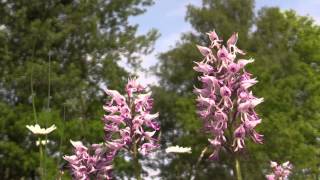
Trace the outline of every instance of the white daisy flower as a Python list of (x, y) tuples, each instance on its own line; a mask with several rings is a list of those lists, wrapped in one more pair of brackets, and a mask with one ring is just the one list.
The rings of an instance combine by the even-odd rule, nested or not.
[(32, 125), (26, 125), (27, 128), (34, 134), (36, 134), (45, 135), (50, 133), (56, 129), (56, 127), (57, 126), (53, 125), (48, 128), (41, 128), (39, 124), (35, 124), (34, 126)]

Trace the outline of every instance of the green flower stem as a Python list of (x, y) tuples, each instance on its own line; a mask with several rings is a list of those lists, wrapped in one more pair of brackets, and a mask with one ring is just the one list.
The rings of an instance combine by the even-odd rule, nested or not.
[(38, 139), (39, 143), (39, 161), (40, 169), (39, 173), (40, 175), (40, 179), (44, 179), (43, 176), (43, 170), (42, 163), (43, 153), (41, 141), (41, 140), (40, 136)]
[(136, 143), (134, 143), (133, 146), (133, 156), (134, 170), (135, 176), (137, 180), (141, 180), (141, 166), (139, 162), (137, 148)]
[(235, 157), (235, 169), (236, 173), (235, 171), (236, 179), (238, 180), (242, 180), (242, 178), (240, 164), (238, 157)]
[(46, 154), (47, 150), (46, 152), (47, 147), (46, 149), (47, 145), (46, 147), (48, 139), (47, 138), (47, 134), (45, 137), (44, 151), (43, 154), (43, 176), (46, 177), (46, 157), (47, 159)]
[(191, 180), (195, 179), (196, 173), (198, 169), (198, 167), (204, 156), (208, 149), (208, 146), (204, 148), (201, 152), (200, 156), (199, 156), (195, 165), (191, 167), (190, 178), (190, 180)]

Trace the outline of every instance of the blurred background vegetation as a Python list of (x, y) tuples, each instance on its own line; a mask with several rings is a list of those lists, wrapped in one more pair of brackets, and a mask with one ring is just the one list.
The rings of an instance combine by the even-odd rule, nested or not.
[[(137, 35), (138, 25), (130, 25), (127, 18), (144, 13), (147, 7), (153, 4), (153, 0), (49, 0), (45, 1), (33, 0), (26, 1), (7, 0), (0, 2), (0, 171), (0, 179), (39, 179), (38, 169), (39, 165), (38, 148), (35, 144), (36, 138), (26, 129), (25, 125), (38, 123), (42, 126), (56, 125), (58, 129), (49, 135), (50, 142), (47, 147), (46, 168), (46, 179), (56, 179), (64, 162), (61, 156), (71, 152), (70, 139), (93, 143), (104, 141), (101, 120), (103, 113), (102, 107), (105, 97), (103, 88), (122, 90), (128, 77), (135, 75), (119, 65), (119, 61), (125, 60), (128, 67), (135, 70), (141, 68), (141, 55), (150, 53), (159, 34), (155, 29), (143, 35)], [(242, 153), (241, 168), (245, 180), (263, 179), (268, 170), (270, 160), (283, 162), (288, 160), (294, 164), (294, 170), (291, 179), (312, 180), (320, 179), (320, 27), (309, 17), (300, 16), (293, 11), (282, 11), (277, 7), (261, 9), (255, 14), (253, 0), (203, 0), (201, 6), (188, 5), (186, 19), (192, 26), (194, 31), (183, 34), (175, 47), (159, 55), (157, 65), (151, 69), (159, 80), (159, 84), (152, 87), (155, 100), (155, 111), (159, 111), (162, 132), (161, 149), (149, 159), (143, 159), (144, 166), (160, 172), (159, 179), (189, 179), (194, 171), (198, 180), (215, 179), (222, 180), (234, 179), (232, 173), (232, 162), (227, 153), (222, 152), (219, 161), (207, 161), (209, 151), (196, 169), (195, 165), (201, 152), (208, 144), (206, 136), (202, 134), (200, 121), (195, 113), (195, 96), (192, 92), (193, 86), (197, 83), (196, 74), (191, 67), (201, 56), (194, 44), (206, 45), (208, 40), (204, 33), (214, 29), (225, 40), (235, 31), (239, 32), (239, 47), (247, 51), (245, 58), (253, 57), (257, 61), (249, 66), (249, 70), (258, 78), (259, 82), (253, 90), (258, 97), (265, 97), (265, 102), (257, 108), (264, 122), (257, 128), (265, 137), (265, 144), (259, 145), (248, 142), (248, 148)], [(118, 158), (115, 163), (115, 174), (118, 179), (127, 179), (133, 176), (131, 162), (124, 158)], [(193, 147), (193, 154), (177, 155), (165, 154), (163, 150), (168, 146), (176, 144)], [(36, 108), (36, 117), (33, 113), (32, 101), (34, 97)], [(63, 179), (71, 179), (66, 172)], [(146, 175), (151, 170), (144, 170)]]

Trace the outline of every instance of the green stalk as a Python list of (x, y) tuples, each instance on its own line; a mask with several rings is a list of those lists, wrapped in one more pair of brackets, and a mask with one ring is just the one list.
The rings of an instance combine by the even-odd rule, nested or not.
[(198, 167), (203, 158), (203, 157), (207, 151), (208, 150), (208, 146), (204, 148), (201, 152), (200, 156), (199, 156), (195, 165), (191, 167), (190, 178), (190, 180), (196, 179), (195, 178), (195, 176), (198, 169)]
[(134, 143), (133, 146), (133, 159), (134, 167), (134, 171), (136, 179), (137, 180), (141, 180), (141, 166), (139, 162), (137, 148), (136, 143)]
[[(34, 100), (34, 95), (35, 97), (33, 87), (33, 65), (32, 68), (30, 81), (31, 95), (32, 99), (31, 97), (33, 111), (34, 119), (37, 125), (38, 122), (37, 117), (37, 115), (36, 108)], [(39, 163), (40, 169), (39, 173), (40, 175), (40, 179), (43, 179), (43, 175), (42, 158), (43, 154), (42, 149), (41, 139), (40, 137), (38, 138), (39, 144)]]
[(42, 163), (43, 153), (42, 149), (41, 138), (40, 137), (38, 138), (39, 144), (39, 157), (40, 171), (39, 170), (40, 175), (40, 179), (44, 179), (43, 176), (43, 169), (42, 165), (43, 167)]
[[(32, 99), (31, 97), (32, 102), (33, 112), (35, 122), (38, 123), (37, 121), (36, 106), (35, 108), (34, 98), (35, 94), (34, 96), (33, 83), (33, 64), (32, 64), (31, 73), (30, 81), (31, 95)], [(33, 47), (32, 56), (31, 60), (32, 58), (32, 62), (33, 63), (36, 43), (34, 41)]]
[[(60, 137), (59, 150), (60, 154), (62, 151), (62, 146), (63, 142), (64, 138), (63, 140), (64, 133), (64, 129), (61, 129)], [(66, 107), (64, 102), (63, 107), (63, 122), (61, 123), (64, 123), (66, 119)], [(58, 167), (62, 159), (61, 156), (60, 156), (57, 162)], [(64, 126), (63, 126), (60, 128), (64, 128)]]
[[(49, 51), (49, 56), (48, 60), (49, 58), (48, 67), (48, 98), (47, 109), (49, 113), (50, 111), (50, 102), (51, 94), (50, 96), (51, 90), (51, 75), (50, 77), (51, 73), (51, 55)], [(44, 173), (44, 177), (46, 177), (46, 147), (47, 141), (48, 139), (46, 134), (45, 138), (44, 153), (44, 160), (43, 158), (44, 163), (44, 167), (43, 171)], [(48, 125), (48, 121), (46, 117), (45, 122), (45, 126), (47, 129)]]
[(49, 51), (49, 55), (48, 70), (48, 102), (47, 106), (49, 112), (50, 110), (50, 106), (51, 92), (51, 55)]
[(236, 173), (235, 171), (236, 179), (238, 180), (242, 180), (241, 170), (240, 165), (239, 159), (236, 157), (235, 158), (235, 169)]
[(35, 94), (34, 96), (33, 85), (33, 66), (32, 69), (30, 82), (31, 90), (31, 94), (32, 100), (31, 98), (32, 103), (33, 113), (35, 122), (38, 123), (37, 120), (36, 108), (35, 105), (34, 98)]
[(48, 139), (47, 141), (47, 136), (46, 134), (45, 139), (44, 151), (43, 156), (43, 176), (46, 177), (46, 148), (47, 150), (46, 146)]

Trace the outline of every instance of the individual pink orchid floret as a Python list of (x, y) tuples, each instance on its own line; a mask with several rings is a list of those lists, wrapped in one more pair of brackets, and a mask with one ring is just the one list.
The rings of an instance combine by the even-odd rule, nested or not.
[(144, 91), (145, 89), (145, 87), (139, 83), (138, 83), (136, 79), (132, 78), (134, 79), (129, 79), (125, 89), (129, 97), (132, 97), (133, 93), (140, 93)]
[(209, 35), (208, 36), (211, 42), (210, 48), (215, 48), (213, 47), (219, 48), (220, 46), (220, 42), (221, 44), (222, 40), (220, 40), (216, 32), (214, 30), (205, 34)]

